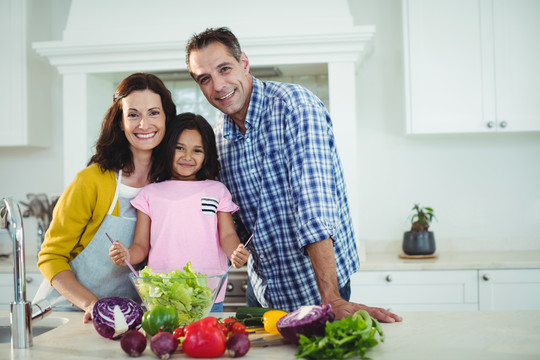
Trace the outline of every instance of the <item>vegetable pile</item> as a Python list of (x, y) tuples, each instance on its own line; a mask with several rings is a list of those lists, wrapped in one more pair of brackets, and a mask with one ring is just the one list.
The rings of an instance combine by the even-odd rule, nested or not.
[(378, 321), (370, 316), (365, 310), (360, 310), (351, 316), (346, 318), (326, 323), (325, 332), (324, 336), (313, 336), (309, 338), (304, 335), (299, 335), (299, 344), (298, 351), (296, 355), (297, 358), (318, 359), (343, 359), (357, 355), (363, 358), (367, 350), (377, 345), (376, 333), (382, 343), (384, 340), (384, 333)]
[(180, 327), (174, 330), (173, 334), (181, 343), (182, 349), (187, 356), (198, 358), (213, 358), (222, 356), (226, 349), (231, 357), (240, 357), (245, 355), (249, 350), (251, 345), (245, 326), (233, 318), (227, 318), (222, 321), (210, 316), (185, 326)]
[(177, 311), (179, 324), (188, 324), (205, 316), (213, 305), (212, 300), (212, 290), (207, 285), (206, 275), (195, 272), (190, 261), (182, 270), (175, 270), (168, 273), (156, 273), (148, 266), (139, 271), (138, 290), (145, 304), (149, 309), (153, 309), (157, 305), (171, 305), (175, 307)]
[(134, 330), (140, 327), (142, 321), (143, 311), (140, 305), (131, 299), (120, 297), (109, 297), (98, 300), (94, 305), (92, 313), (93, 323), (96, 330), (102, 337), (113, 339), (118, 339), (121, 335), (129, 330)]

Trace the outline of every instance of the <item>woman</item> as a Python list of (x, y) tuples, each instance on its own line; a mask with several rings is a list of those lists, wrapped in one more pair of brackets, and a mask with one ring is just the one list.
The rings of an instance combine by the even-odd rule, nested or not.
[(39, 255), (38, 266), (46, 280), (39, 290), (34, 302), (45, 299), (53, 306), (57, 307), (71, 303), (85, 312), (83, 322), (88, 322), (92, 317), (93, 306), (100, 297), (117, 296), (139, 299), (127, 276), (129, 268), (115, 266), (110, 260), (108, 254), (110, 243), (107, 234), (129, 247), (132, 241), (137, 211), (129, 204), (143, 186), (155, 181), (160, 170), (156, 160), (168, 121), (175, 117), (176, 111), (170, 92), (156, 75), (136, 73), (123, 80), (113, 94), (113, 103), (105, 115), (96, 147), (96, 153), (90, 160), (87, 168), (81, 171), (63, 193), (54, 211), (53, 220), (47, 232)]

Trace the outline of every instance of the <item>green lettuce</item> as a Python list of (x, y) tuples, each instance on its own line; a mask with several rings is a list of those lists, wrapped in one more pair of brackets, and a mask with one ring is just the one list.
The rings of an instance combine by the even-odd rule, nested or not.
[(168, 273), (156, 273), (148, 266), (139, 271), (139, 275), (137, 287), (145, 305), (151, 309), (157, 304), (164, 305), (173, 305), (177, 310), (180, 322), (183, 325), (188, 324), (201, 318), (207, 314), (213, 304), (212, 301), (212, 290), (207, 285), (206, 275), (194, 271), (191, 262), (188, 262), (182, 270), (174, 270)]

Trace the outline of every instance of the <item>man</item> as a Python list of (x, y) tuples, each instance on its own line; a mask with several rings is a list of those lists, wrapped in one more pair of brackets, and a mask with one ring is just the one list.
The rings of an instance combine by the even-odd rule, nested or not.
[(249, 246), (253, 254), (248, 262), (249, 285), (247, 297), (249, 306), (259, 305), (291, 311), (308, 304), (331, 304), (337, 318), (346, 317), (361, 309), (365, 309), (375, 318), (384, 322), (402, 321), (400, 317), (385, 310), (350, 302), (350, 276), (358, 270), (359, 263), (341, 164), (334, 142), (331, 120), (327, 111), (318, 98), (301, 86), (274, 82), (262, 82), (249, 74), (249, 61), (232, 32), (226, 28), (210, 29), (192, 37), (186, 47), (186, 61), (191, 75), (199, 85), (208, 102), (225, 114), (215, 131), (221, 165), (220, 180), (229, 188), (234, 200), (240, 207), (239, 213), (244, 224), (254, 236)]

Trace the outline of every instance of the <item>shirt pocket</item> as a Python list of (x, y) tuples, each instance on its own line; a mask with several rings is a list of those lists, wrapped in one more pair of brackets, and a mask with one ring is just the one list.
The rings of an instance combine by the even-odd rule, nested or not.
[(219, 201), (217, 198), (211, 197), (206, 196), (201, 198), (201, 209), (203, 214), (211, 216), (216, 214), (218, 209)]

